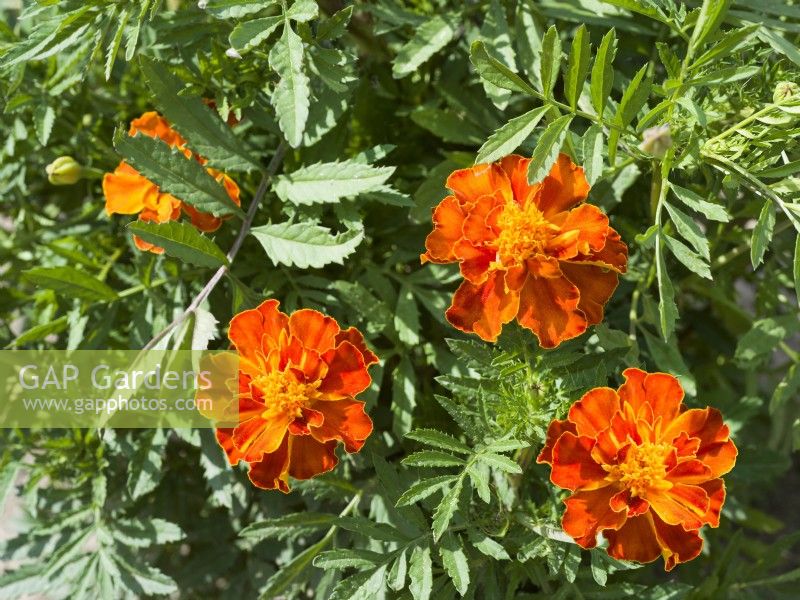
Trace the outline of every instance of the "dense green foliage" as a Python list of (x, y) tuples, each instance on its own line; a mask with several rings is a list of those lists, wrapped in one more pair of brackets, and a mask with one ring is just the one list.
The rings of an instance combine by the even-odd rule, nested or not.
[[(198, 597), (432, 598), (794, 598), (798, 579), (800, 391), (798, 296), (800, 292), (800, 146), (800, 6), (792, 0), (606, 0), (383, 0), (350, 4), (334, 0), (40, 1), (5, 8), (0, 31), (0, 133), (0, 344), (9, 348), (227, 347), (227, 323), (233, 314), (275, 297), (287, 311), (310, 306), (360, 328), (380, 358), (365, 399), (376, 429), (361, 454), (344, 455), (335, 472), (294, 485), (291, 495), (255, 489), (242, 470), (229, 468), (210, 430), (1, 430), (0, 507), (13, 500), (12, 537), (0, 542), (0, 599), (40, 593), (49, 598)], [(530, 332), (509, 325), (496, 346), (463, 336), (443, 319), (459, 277), (455, 266), (419, 265), (432, 209), (445, 195), (444, 181), (451, 171), (517, 151), (533, 158), (531, 176), (544, 174), (562, 150), (586, 169), (592, 202), (603, 209), (630, 248), (629, 266), (599, 326), (551, 351), (540, 350)], [(632, 364), (678, 375), (690, 406), (716, 405), (724, 414), (740, 452), (719, 529), (706, 529), (703, 555), (665, 575), (659, 563), (643, 566), (611, 560), (603, 550), (583, 551), (560, 531), (563, 492), (550, 484), (547, 469), (534, 463), (548, 424), (592, 386), (617, 385), (621, 371)], [(187, 203), (228, 218), (216, 234), (202, 234), (186, 223), (130, 225), (131, 218), (106, 216), (99, 175), (113, 170), (122, 157)], [(241, 187), (241, 211), (204, 170), (152, 138), (125, 136), (128, 122), (148, 110), (159, 110), (212, 166), (228, 173)], [(81, 180), (67, 187), (49, 184), (44, 167), (63, 154), (83, 165)], [(167, 248), (163, 257), (134, 249), (130, 233)], [(644, 131), (663, 124), (671, 137), (641, 145)], [(213, 288), (204, 287), (221, 266), (224, 274)]]

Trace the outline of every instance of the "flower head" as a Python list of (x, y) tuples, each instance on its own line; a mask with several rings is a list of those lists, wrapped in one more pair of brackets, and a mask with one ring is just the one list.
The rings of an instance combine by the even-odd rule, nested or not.
[(662, 555), (668, 572), (678, 564), (695, 558), (703, 547), (699, 531), (705, 524), (717, 528), (726, 489), (721, 477), (734, 467), (737, 451), (719, 412), (712, 408), (682, 410), (683, 390), (675, 377), (662, 373), (649, 373), (630, 367), (623, 374), (627, 380), (619, 389), (597, 388), (590, 391), (571, 407), (567, 419), (553, 421), (548, 430), (546, 443), (537, 460), (552, 466), (551, 482), (574, 493), (565, 500), (566, 508), (561, 527), (583, 548), (594, 548), (600, 532), (609, 541), (608, 553), (615, 558), (649, 563)]
[[(171, 195), (161, 191), (157, 185), (148, 180), (126, 162), (121, 161), (113, 173), (106, 173), (103, 179), (103, 189), (106, 200), (106, 214), (138, 214), (139, 220), (160, 223), (180, 219), (181, 211), (185, 212), (194, 226), (203, 231), (210, 232), (219, 228), (222, 220), (210, 214), (199, 211), (190, 205)], [(167, 121), (156, 112), (147, 112), (132, 121), (129, 131), (130, 135), (141, 134), (160, 139), (172, 147), (176, 147), (190, 160), (196, 160), (202, 164), (206, 162), (202, 157), (193, 154), (180, 134), (169, 126)], [(213, 169), (207, 171), (222, 184), (231, 199), (238, 205), (240, 204), (239, 189), (236, 183), (228, 176)], [(162, 253), (163, 249), (134, 236), (134, 241), (139, 250)]]
[(354, 399), (372, 383), (367, 368), (379, 360), (367, 347), (360, 332), (354, 328), (342, 330), (334, 319), (310, 309), (297, 310), (290, 317), (280, 311), (278, 300), (268, 300), (255, 309), (241, 312), (230, 321), (229, 337), (239, 356), (239, 422), (236, 427), (217, 429), (217, 438), (231, 465), (244, 461), (249, 463), (249, 478), (258, 487), (289, 492), (288, 475), (302, 480), (332, 470), (338, 461), (334, 450), (340, 440), (348, 452), (358, 452), (372, 431), (372, 422), (364, 410), (364, 403)]
[(639, 149), (657, 159), (664, 159), (668, 150), (672, 145), (671, 133), (669, 123), (663, 125), (649, 128), (644, 131), (642, 135), (643, 140), (639, 146)]
[(458, 262), (465, 280), (458, 289), (446, 314), (448, 321), (462, 331), (473, 333), (488, 341), (496, 341), (504, 324), (514, 319), (535, 333), (543, 347), (553, 347), (584, 332), (587, 327), (602, 320), (604, 306), (617, 286), (619, 273), (626, 272), (627, 248), (616, 231), (610, 227), (608, 217), (595, 206), (585, 203), (589, 188), (582, 169), (571, 162), (568, 156), (561, 154), (544, 181), (529, 185), (527, 178), (529, 160), (514, 154), (492, 164), (483, 164), (451, 173), (446, 185), (452, 192), (433, 211), (434, 230), (428, 235), (422, 261), (441, 263)]

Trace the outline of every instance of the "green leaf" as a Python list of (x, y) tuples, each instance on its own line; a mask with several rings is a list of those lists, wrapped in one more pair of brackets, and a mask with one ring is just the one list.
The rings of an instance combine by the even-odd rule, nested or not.
[(173, 543), (184, 539), (186, 536), (179, 526), (163, 519), (152, 518), (145, 520), (123, 519), (117, 520), (110, 524), (113, 528), (112, 533), (114, 538), (127, 546), (145, 548), (153, 545)]
[(610, 166), (615, 166), (616, 152), (619, 143), (620, 131), (628, 126), (644, 105), (649, 97), (652, 78), (647, 76), (648, 64), (639, 70), (626, 88), (621, 99), (614, 117), (614, 123), (618, 126), (611, 129), (609, 135), (609, 162)]
[(280, 595), (289, 588), (294, 580), (301, 576), (314, 559), (330, 542), (332, 538), (332, 534), (328, 534), (318, 542), (297, 555), (288, 563), (270, 577), (265, 586), (260, 592), (259, 600), (271, 600)]
[(177, 131), (188, 140), (191, 149), (208, 160), (210, 165), (220, 169), (247, 170), (257, 169), (261, 166), (251, 155), (245, 143), (237, 138), (228, 125), (224, 123), (214, 111), (203, 103), (200, 98), (182, 95), (183, 83), (159, 61), (143, 56), (140, 60), (141, 70), (164, 116)]
[(307, 22), (317, 17), (319, 13), (318, 6), (316, 0), (296, 0), (290, 7), (286, 13), (286, 18), (300, 22)]
[(674, 330), (676, 321), (678, 317), (678, 311), (674, 299), (674, 289), (666, 268), (666, 263), (664, 259), (662, 246), (660, 238), (657, 235), (656, 242), (656, 270), (659, 295), (659, 319), (661, 331), (665, 340), (669, 338)]
[(280, 24), (284, 23), (284, 19), (283, 15), (273, 16), (255, 19), (238, 24), (233, 30), (229, 36), (229, 45), (238, 52), (243, 53), (251, 50), (266, 40), (270, 35)]
[(797, 300), (800, 305), (800, 236), (797, 236), (795, 244), (794, 254), (793, 261), (793, 274), (794, 284)]
[(413, 73), (436, 53), (452, 41), (456, 33), (456, 28), (449, 17), (438, 15), (424, 21), (417, 29), (413, 37), (400, 48), (393, 63), (392, 74), (397, 79), (403, 78)]
[(545, 97), (551, 97), (559, 74), (561, 62), (562, 48), (558, 32), (554, 24), (547, 31), (542, 42), (542, 47), (540, 69), (540, 78), (542, 83), (543, 93)]
[(53, 107), (45, 104), (41, 104), (34, 110), (34, 127), (37, 138), (42, 146), (47, 146), (55, 121), (56, 115)]
[[(489, 5), (485, 8), (483, 22), (480, 29), (480, 37), (485, 43), (490, 53), (512, 71), (516, 69), (515, 60), (515, 54), (505, 9), (502, 3), (497, 0), (491, 0)], [(487, 94), (497, 108), (502, 110), (506, 108), (511, 96), (508, 90), (502, 89), (483, 79), (482, 83)]]
[(751, 329), (739, 338), (734, 356), (735, 360), (747, 366), (754, 367), (759, 362), (772, 355), (778, 344), (790, 334), (795, 332), (799, 325), (795, 318), (790, 319), (777, 317), (756, 320), (752, 325)]
[(501, 470), (507, 473), (516, 474), (522, 473), (522, 469), (519, 464), (507, 457), (499, 454), (491, 453), (482, 453), (477, 455), (478, 460), (487, 464), (494, 468)]
[(776, 211), (774, 203), (770, 200), (766, 200), (761, 211), (757, 222), (752, 234), (751, 243), (751, 263), (755, 270), (763, 260), (764, 255), (771, 241), (776, 218)]
[(460, 536), (448, 532), (442, 538), (439, 545), (439, 550), (443, 566), (456, 589), (462, 596), (466, 594), (470, 581), (470, 574), (469, 563), (463, 547), (463, 542)]
[(203, 236), (192, 224), (172, 221), (173, 222), (159, 223), (140, 221), (134, 221), (128, 225), (128, 229), (145, 241), (163, 248), (168, 255), (197, 266), (214, 268), (228, 264), (227, 258), (220, 248), (209, 237)]
[(710, 280), (712, 277), (709, 265), (698, 255), (677, 239), (665, 234), (664, 239), (665, 243), (675, 257), (690, 271)]
[(532, 155), (528, 171), (528, 182), (533, 183), (542, 181), (556, 161), (567, 134), (569, 126), (573, 119), (573, 115), (563, 115), (549, 124), (539, 139)]
[(568, 61), (567, 71), (564, 84), (564, 92), (567, 99), (572, 110), (576, 109), (589, 69), (590, 51), (590, 44), (589, 35), (584, 24), (582, 24), (576, 31), (574, 36)]
[(716, 31), (724, 20), (732, 0), (704, 0), (696, 23), (695, 24), (690, 42), (690, 51), (695, 51), (703, 46)]
[(284, 222), (251, 228), (251, 234), (259, 241), (269, 257), (275, 265), (281, 264), (303, 268), (320, 268), (332, 263), (344, 265), (344, 259), (353, 253), (364, 238), (363, 228), (351, 229), (337, 235), (332, 235), (328, 229), (311, 222)]
[(467, 454), (472, 454), (471, 448), (451, 435), (432, 429), (416, 429), (406, 434), (405, 438), (412, 440), (441, 449), (453, 452)]
[(485, 555), (498, 560), (510, 560), (511, 558), (506, 550), (500, 543), (489, 537), (483, 532), (477, 529), (469, 529), (468, 534), (471, 542), (475, 548)]
[(710, 259), (709, 245), (704, 233), (693, 219), (688, 215), (679, 209), (667, 203), (664, 203), (679, 234), (690, 243), (701, 256), (707, 261)]
[(761, 24), (751, 24), (744, 27), (727, 32), (718, 40), (705, 52), (694, 60), (689, 69), (693, 71), (706, 64), (722, 58), (747, 44), (755, 32), (761, 28)]
[(406, 550), (403, 550), (393, 564), (388, 575), (387, 584), (390, 589), (397, 591), (404, 589), (407, 572), (407, 565)]
[(464, 460), (444, 452), (429, 450), (412, 453), (401, 460), (402, 464), (406, 466), (421, 467), (458, 467), (466, 465)]
[(605, 106), (612, 90), (614, 79), (613, 61), (616, 53), (617, 43), (615, 30), (611, 29), (603, 37), (597, 51), (592, 69), (590, 89), (593, 107), (599, 116), (603, 116)]
[(420, 325), (419, 310), (411, 286), (403, 284), (398, 293), (397, 303), (394, 318), (394, 325), (399, 337), (400, 341), (410, 346), (418, 344), (420, 340)]
[(225, 19), (241, 18), (258, 12), (272, 5), (277, 4), (278, 0), (208, 0), (205, 10), (216, 18)]
[(276, 194), (283, 200), (299, 205), (308, 205), (326, 203), (337, 203), (344, 198), (353, 197), (363, 193), (380, 190), (395, 170), (394, 167), (376, 167), (352, 160), (327, 163), (318, 163), (298, 169), (290, 174), (277, 177), (273, 186)]
[(141, 134), (132, 137), (119, 127), (114, 135), (114, 147), (132, 166), (148, 179), (159, 186), (160, 190), (170, 194), (200, 211), (219, 216), (234, 214), (243, 218), (243, 212), (232, 200), (223, 186), (213, 177), (197, 161), (186, 157), (178, 148), (172, 148), (160, 139)]
[(38, 286), (53, 290), (57, 293), (69, 299), (78, 298), (90, 301), (112, 301), (118, 298), (117, 293), (105, 283), (83, 271), (67, 266), (59, 267), (37, 267), (24, 272), (22, 277)]
[(131, 499), (135, 500), (154, 490), (158, 484), (163, 474), (162, 466), (167, 442), (167, 437), (163, 429), (152, 429), (143, 433), (137, 440), (137, 446), (128, 466), (127, 473), (127, 490), (130, 495)]
[(458, 476), (448, 475), (429, 478), (419, 481), (414, 484), (405, 492), (401, 495), (396, 504), (397, 507), (407, 506), (426, 498), (445, 487), (457, 479)]
[(534, 109), (522, 115), (511, 119), (504, 125), (493, 133), (480, 148), (475, 160), (476, 164), (493, 162), (510, 154), (520, 146), (532, 133), (541, 119), (551, 107), (543, 106)]
[(19, 463), (15, 462), (9, 462), (0, 469), (0, 512), (4, 512), (5, 505), (11, 495), (15, 493), (16, 487), (16, 479), (21, 467)]
[(463, 478), (457, 478), (456, 483), (444, 497), (434, 512), (432, 527), (434, 541), (438, 541), (447, 529), (458, 507), (462, 489), (463, 482)]
[(475, 67), (481, 78), (501, 88), (513, 91), (521, 92), (532, 96), (539, 97), (539, 94), (517, 74), (493, 57), (489, 55), (483, 42), (477, 41), (472, 44), (470, 54), (470, 60)]
[(280, 540), (302, 533), (308, 533), (321, 528), (332, 527), (337, 517), (332, 514), (309, 511), (289, 514), (278, 517), (252, 523), (240, 531), (239, 535), (244, 538), (259, 540), (271, 538)]
[(41, 340), (52, 334), (58, 333), (66, 329), (69, 324), (68, 316), (65, 315), (49, 322), (40, 324), (32, 327), (22, 333), (10, 343), (7, 347), (17, 347), (32, 342)]
[(409, 589), (414, 600), (428, 600), (431, 595), (433, 587), (433, 567), (431, 559), (430, 547), (426, 545), (425, 547), (416, 546), (412, 553), (408, 572), (410, 580)]
[(106, 54), (106, 59), (104, 73), (106, 81), (110, 79), (111, 73), (116, 60), (123, 36), (132, 13), (132, 8), (125, 8), (118, 20), (116, 33), (111, 40), (108, 46)]
[(592, 125), (585, 133), (582, 139), (582, 147), (584, 159), (584, 169), (587, 182), (592, 185), (599, 180), (603, 173), (603, 142), (604, 140), (602, 128), (597, 125)]
[(302, 39), (292, 29), (287, 18), (284, 24), (282, 36), (273, 46), (269, 53), (269, 62), (272, 69), (280, 75), (280, 80), (273, 90), (271, 102), (275, 110), (280, 128), (290, 146), (295, 148), (301, 145), (305, 128), (309, 113), (310, 99), (310, 81), (303, 68), (304, 56), (304, 47)]
[(729, 222), (731, 217), (727, 210), (721, 205), (709, 202), (691, 190), (670, 183), (670, 188), (678, 199), (684, 204), (709, 219), (721, 222)]
[(352, 16), (354, 8), (353, 6), (346, 6), (321, 23), (318, 28), (316, 38), (318, 42), (321, 41), (338, 39), (346, 32)]
[(373, 567), (380, 564), (385, 558), (383, 554), (371, 551), (359, 549), (349, 549), (343, 548), (339, 549), (321, 552), (313, 561), (314, 566), (323, 569), (339, 569), (356, 568), (361, 569)]

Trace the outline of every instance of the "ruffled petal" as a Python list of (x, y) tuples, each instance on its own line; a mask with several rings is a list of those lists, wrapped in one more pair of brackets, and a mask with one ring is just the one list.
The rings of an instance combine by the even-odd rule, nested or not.
[(446, 187), (454, 192), (460, 204), (473, 203), (485, 196), (492, 196), (499, 190), (507, 202), (512, 199), (512, 190), (508, 177), (498, 164), (481, 164), (465, 169), (455, 171), (447, 178)]
[(311, 435), (320, 442), (327, 442), (333, 440), (338, 440), (344, 442), (346, 451), (352, 453), (360, 451), (373, 429), (373, 423), (364, 410), (365, 403), (348, 399), (337, 401), (325, 401), (316, 403), (315, 409), (322, 413), (324, 418), (321, 424), (311, 428)]
[(519, 323), (535, 333), (542, 347), (551, 349), (564, 341), (581, 335), (586, 329), (588, 324), (585, 316), (578, 308), (580, 294), (578, 288), (564, 278), (544, 278), (529, 276), (520, 292), (519, 309), (517, 316)]
[(258, 417), (242, 420), (233, 430), (232, 438), (234, 444), (247, 462), (260, 461), (263, 455), (275, 452), (286, 434), (290, 423), (294, 419), (286, 412), (276, 412), (269, 415), (269, 418)]
[(222, 219), (209, 213), (203, 212), (184, 202), (182, 205), (183, 210), (190, 219), (191, 224), (198, 229), (204, 232), (213, 232), (220, 228), (222, 221)]
[(160, 139), (171, 146), (183, 146), (186, 142), (179, 133), (172, 128), (166, 120), (161, 115), (154, 111), (149, 111), (130, 122), (129, 135), (133, 136), (138, 133), (144, 134), (148, 136)]
[(699, 460), (694, 459), (690, 459), (677, 464), (667, 472), (666, 478), (673, 483), (694, 484), (701, 484), (710, 480), (713, 476), (710, 468)]
[(553, 464), (551, 474), (551, 481), (560, 487), (574, 491), (596, 489), (610, 485), (605, 479), (607, 473), (592, 457), (591, 452), (594, 442), (590, 437), (578, 436), (570, 432), (564, 432), (555, 443), (552, 453)]
[(568, 420), (560, 420), (556, 419), (551, 422), (548, 428), (544, 446), (537, 458), (537, 463), (544, 463), (552, 465), (552, 451), (553, 447), (561, 435), (568, 431), (574, 434), (578, 434), (575, 425)]
[(264, 456), (261, 460), (250, 463), (248, 475), (250, 480), (256, 487), (269, 490), (274, 489), (278, 489), (285, 493), (289, 492), (288, 478), (289, 458), (289, 442), (290, 436), (287, 434), (282, 440), (276, 451), (270, 454)]
[(322, 354), (335, 347), (335, 341), (340, 329), (336, 320), (315, 310), (309, 309), (302, 309), (294, 312), (289, 318), (289, 330), (292, 335), (300, 340), (304, 347)]
[(692, 560), (700, 554), (702, 547), (702, 541), (697, 530), (687, 531), (681, 526), (667, 524), (656, 515), (652, 516), (657, 541), (661, 549), (661, 553), (665, 563), (665, 570), (670, 571), (678, 564)]
[(546, 217), (568, 210), (586, 199), (590, 187), (585, 177), (583, 168), (575, 165), (567, 155), (561, 153), (548, 174), (543, 181), (540, 189), (534, 200)]
[(644, 382), (647, 372), (637, 368), (629, 368), (622, 372), (625, 382), (618, 388), (618, 393), (623, 405), (629, 405), (634, 415), (638, 415), (640, 409), (646, 402), (646, 393), (644, 387)]
[(255, 375), (260, 374), (265, 350), (278, 348), (281, 333), (288, 328), (288, 317), (278, 309), (280, 303), (276, 300), (267, 300), (254, 309), (244, 311), (234, 316), (230, 323), (228, 336), (241, 358), (240, 368)]
[(577, 434), (583, 436), (596, 437), (599, 432), (609, 427), (613, 416), (620, 410), (620, 400), (615, 390), (605, 387), (591, 389), (578, 401), (573, 404), (569, 412), (569, 420), (574, 423), (577, 430)]
[(628, 253), (627, 245), (622, 241), (620, 236), (614, 229), (609, 228), (606, 238), (606, 242), (604, 246), (601, 250), (587, 254), (581, 254), (569, 259), (571, 263), (580, 264), (589, 264), (607, 269), (611, 269), (623, 274), (626, 272)]
[(499, 164), (510, 180), (514, 198), (517, 203), (521, 206), (525, 206), (535, 194), (541, 186), (539, 183), (529, 184), (528, 179), (528, 171), (530, 159), (515, 154), (507, 156), (501, 160)]
[(568, 212), (566, 218), (561, 226), (561, 233), (548, 243), (548, 248), (559, 249), (561, 260), (574, 257), (580, 254), (587, 255), (598, 252), (606, 246), (606, 239), (609, 233), (609, 218), (597, 207), (590, 204), (582, 204)]
[(609, 542), (607, 553), (615, 559), (634, 561), (642, 563), (648, 563), (657, 559), (661, 553), (661, 547), (658, 542), (650, 513), (646, 513), (639, 516), (629, 518), (619, 530), (609, 530), (603, 534)]
[(455, 253), (457, 258), (460, 262), (460, 270), (463, 277), (468, 281), (476, 285), (480, 285), (485, 282), (489, 275), (489, 270), (491, 263), (496, 259), (496, 251), (484, 246), (476, 246), (465, 240), (461, 240), (455, 244)]
[(288, 472), (294, 479), (305, 480), (329, 471), (336, 467), (338, 460), (335, 453), (336, 441), (321, 443), (308, 434), (304, 436), (291, 436), (289, 447), (289, 463)]
[(228, 461), (231, 466), (235, 466), (243, 459), (243, 455), (236, 447), (233, 442), (232, 436), (233, 432), (233, 428), (218, 428), (215, 432), (215, 436), (218, 443), (224, 452)]
[(615, 271), (592, 265), (579, 263), (561, 262), (560, 269), (563, 274), (579, 291), (580, 295), (578, 307), (585, 315), (589, 324), (596, 324), (602, 322), (604, 313), (604, 308), (618, 286), (618, 275)]
[(364, 360), (366, 367), (379, 362), (378, 356), (369, 349), (360, 331), (354, 327), (349, 328), (341, 331), (336, 335), (335, 344), (337, 346), (343, 341), (348, 341), (360, 351)]
[(433, 214), (434, 229), (427, 237), (425, 242), (426, 252), (420, 256), (423, 263), (427, 261), (438, 263), (445, 263), (455, 261), (454, 244), (462, 238), (462, 228), (466, 215), (455, 196), (448, 196), (434, 209)]
[(726, 494), (726, 489), (722, 479), (714, 479), (698, 485), (705, 490), (709, 497), (709, 509), (702, 519), (705, 523), (714, 528), (719, 526), (721, 510), (725, 500)]
[(725, 442), (713, 443), (700, 447), (696, 455), (697, 458), (710, 468), (713, 477), (719, 477), (731, 471), (735, 464), (738, 453), (736, 446), (732, 440), (728, 440)]
[(519, 310), (519, 294), (505, 289), (503, 272), (495, 271), (489, 274), (485, 282), (479, 286), (473, 284), (468, 281), (463, 282), (454, 295), (451, 306), (446, 312), (446, 318), (454, 326), (464, 332), (476, 334), (484, 340), (493, 342), (497, 340), (504, 324), (512, 320)]
[(611, 499), (619, 490), (611, 485), (600, 489), (588, 491), (578, 491), (565, 500), (566, 510), (562, 518), (562, 529), (569, 535), (574, 538), (577, 544), (586, 549), (593, 548), (597, 545), (597, 535), (599, 531), (610, 529), (614, 530), (618, 529), (626, 522), (626, 510), (615, 511), (611, 506)]
[(154, 203), (158, 194), (158, 187), (123, 162), (117, 168), (113, 173), (105, 173), (102, 182), (102, 188), (106, 200), (105, 208), (107, 215), (118, 214), (138, 214), (143, 210), (148, 202)]
[(649, 492), (646, 497), (655, 513), (669, 525), (681, 525), (685, 530), (698, 529), (704, 524), (703, 519), (709, 509), (710, 504), (708, 495), (705, 490), (698, 486), (676, 483), (669, 490), (657, 492)]
[(322, 359), (328, 366), (328, 371), (317, 390), (328, 399), (339, 399), (355, 396), (367, 388), (371, 382), (371, 378), (367, 370), (362, 353), (354, 345), (347, 341), (343, 341), (336, 347), (322, 355)]

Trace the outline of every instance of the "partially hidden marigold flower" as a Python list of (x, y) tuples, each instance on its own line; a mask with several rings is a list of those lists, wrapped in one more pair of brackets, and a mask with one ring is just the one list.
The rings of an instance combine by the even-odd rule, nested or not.
[(361, 333), (354, 328), (342, 330), (334, 319), (311, 309), (299, 310), (288, 316), (279, 310), (279, 301), (267, 300), (257, 308), (237, 314), (230, 323), (229, 337), (239, 356), (239, 423), (235, 428), (217, 428), (217, 439), (232, 466), (244, 461), (249, 463), (249, 479), (259, 488), (289, 491), (288, 476), (303, 480), (331, 470), (338, 464), (335, 449), (340, 440), (348, 453), (359, 452), (372, 430), (372, 422), (364, 409), (364, 403), (354, 398), (372, 383), (367, 368), (379, 360), (367, 347)]
[(662, 373), (649, 373), (631, 367), (622, 373), (627, 380), (616, 390), (604, 387), (591, 390), (571, 407), (567, 419), (553, 421), (548, 430), (546, 443), (536, 462), (552, 465), (551, 482), (574, 493), (565, 500), (566, 508), (561, 527), (583, 548), (595, 548), (599, 532), (608, 540), (608, 554), (615, 558), (646, 563), (664, 557), (666, 571), (697, 556), (703, 547), (699, 531), (705, 524), (717, 528), (725, 495), (725, 487), (721, 477), (734, 467), (737, 451), (719, 411), (713, 408), (682, 410), (683, 389), (675, 377)]
[[(222, 219), (201, 211), (167, 193), (162, 192), (157, 185), (147, 179), (127, 163), (122, 160), (113, 173), (106, 173), (103, 179), (103, 189), (106, 200), (105, 210), (108, 215), (117, 214), (138, 214), (139, 220), (160, 223), (178, 220), (183, 210), (194, 226), (205, 232), (213, 232), (219, 228)], [(151, 111), (132, 121), (129, 131), (129, 135), (141, 134), (160, 139), (172, 147), (178, 148), (187, 158), (205, 164), (205, 159), (192, 153), (179, 133), (170, 127), (169, 123), (157, 113)], [(209, 167), (208, 172), (223, 185), (229, 196), (235, 204), (240, 205), (239, 188), (229, 176)], [(162, 253), (163, 249), (134, 236), (134, 242), (140, 250)]]
[(616, 231), (610, 227), (608, 217), (594, 205), (584, 203), (590, 188), (581, 168), (572, 163), (568, 156), (561, 154), (544, 181), (529, 185), (527, 175), (530, 160), (514, 154), (492, 164), (483, 164), (453, 172), (445, 183), (454, 194), (445, 198), (433, 211), (434, 230), (426, 238), (426, 251), (421, 257), (423, 262), (447, 263), (458, 262), (464, 281), (458, 289), (446, 314), (448, 321), (462, 331), (473, 333), (488, 341), (496, 341), (504, 324), (514, 319), (535, 333), (543, 347), (553, 347), (584, 332), (587, 327), (602, 320), (604, 306), (616, 288), (619, 274), (626, 272), (627, 248)]

